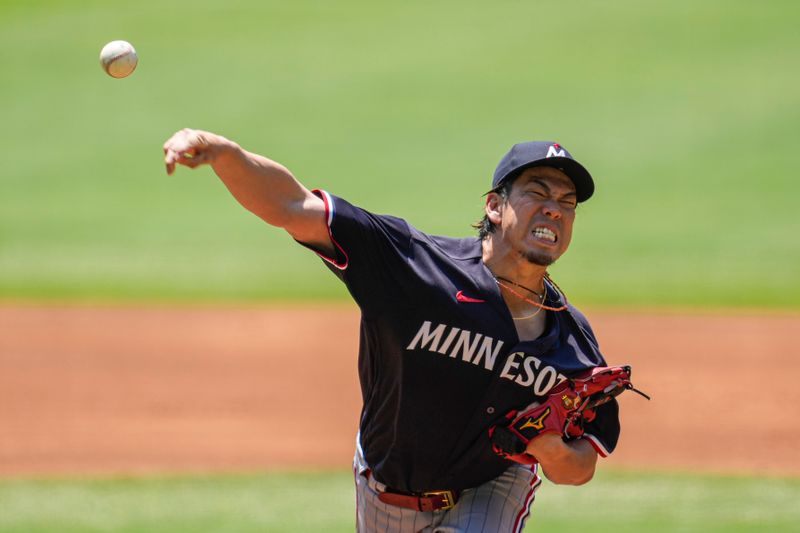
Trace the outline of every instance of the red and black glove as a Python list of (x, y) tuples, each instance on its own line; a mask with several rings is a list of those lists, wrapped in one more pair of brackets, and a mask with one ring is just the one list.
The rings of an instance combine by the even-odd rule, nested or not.
[(567, 440), (578, 438), (584, 434), (584, 424), (593, 420), (596, 415), (595, 408), (609, 401), (626, 390), (633, 390), (649, 399), (648, 396), (634, 388), (630, 380), (631, 366), (617, 366), (615, 367), (597, 367), (561, 382), (552, 389), (544, 402), (535, 402), (520, 410), (511, 410), (506, 416), (507, 424), (494, 426), (488, 431), (495, 453), (508, 459), (525, 464), (537, 463), (536, 458), (526, 452), (528, 443), (543, 433), (551, 432), (559, 434)]

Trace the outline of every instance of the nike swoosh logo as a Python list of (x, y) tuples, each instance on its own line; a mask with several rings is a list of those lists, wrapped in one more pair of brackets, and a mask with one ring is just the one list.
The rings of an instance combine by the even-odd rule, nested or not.
[(464, 303), (485, 303), (485, 300), (474, 298), (469, 297), (463, 294), (462, 289), (456, 293), (456, 301)]

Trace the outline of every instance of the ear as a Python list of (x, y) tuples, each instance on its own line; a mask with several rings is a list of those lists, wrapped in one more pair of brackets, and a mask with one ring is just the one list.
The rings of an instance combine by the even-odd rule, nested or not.
[(486, 197), (485, 212), (488, 218), (493, 224), (498, 225), (500, 224), (502, 217), (502, 213), (505, 203), (500, 195), (491, 191)]

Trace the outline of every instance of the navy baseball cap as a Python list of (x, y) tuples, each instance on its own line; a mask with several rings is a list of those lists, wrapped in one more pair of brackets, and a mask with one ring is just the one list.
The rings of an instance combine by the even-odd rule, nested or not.
[(496, 190), (505, 180), (516, 178), (524, 169), (535, 166), (547, 166), (557, 168), (566, 174), (575, 185), (577, 202), (582, 202), (590, 198), (594, 191), (594, 182), (589, 172), (579, 163), (572, 156), (564, 147), (557, 143), (548, 141), (534, 141), (515, 144), (501, 160), (494, 173), (492, 185), (492, 191)]

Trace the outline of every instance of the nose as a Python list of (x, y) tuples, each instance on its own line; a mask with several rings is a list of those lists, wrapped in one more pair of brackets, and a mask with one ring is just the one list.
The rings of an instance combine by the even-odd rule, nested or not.
[(546, 203), (543, 207), (542, 211), (545, 216), (554, 220), (559, 220), (562, 216), (562, 212), (559, 206), (556, 202), (551, 201)]

